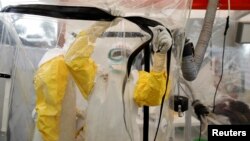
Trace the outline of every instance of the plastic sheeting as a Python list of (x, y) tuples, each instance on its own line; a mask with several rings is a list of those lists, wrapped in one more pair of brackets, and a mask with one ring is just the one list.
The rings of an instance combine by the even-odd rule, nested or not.
[[(222, 67), (222, 61), (224, 61), (224, 65), (223, 67), (224, 71), (221, 83), (220, 83), (215, 101), (215, 112), (217, 116), (211, 124), (249, 124), (249, 80), (249, 63), (246, 62), (249, 60), (249, 44), (238, 44), (234, 41), (236, 40), (235, 34), (237, 31), (237, 26), (238, 18), (241, 17), (241, 13), (237, 11), (231, 11), (230, 20), (228, 33), (226, 39), (224, 60), (222, 60), (223, 42), (223, 37), (225, 26), (226, 20), (226, 16), (227, 11), (218, 11), (217, 16), (215, 20), (214, 29), (212, 35), (202, 66), (201, 70), (196, 80), (191, 83), (193, 89), (196, 94), (197, 98), (201, 100), (211, 110), (213, 106), (213, 100), (216, 89), (221, 75)], [(189, 20), (186, 28), (187, 38), (191, 38), (189, 39), (196, 44), (199, 31), (196, 30), (201, 28), (203, 20), (199, 18), (194, 18)], [(198, 126), (197, 129), (193, 128), (192, 130), (194, 135), (193, 139), (198, 137), (199, 133), (198, 132)], [(206, 132), (201, 136), (206, 139), (207, 137)], [(242, 112), (243, 108), (245, 112)], [(239, 110), (241, 113), (237, 113)]]
[[(132, 74), (127, 83), (124, 98), (125, 102), (123, 106), (122, 87), (124, 77), (126, 73), (126, 66), (128, 57), (137, 47), (148, 39), (149, 35), (141, 30), (138, 26), (126, 20), (121, 20), (116, 26), (111, 27), (112, 23), (108, 23), (108, 28), (100, 32), (93, 32), (89, 31), (87, 36), (88, 42), (85, 43), (94, 47), (91, 57), (97, 65), (97, 72), (94, 85), (93, 90), (88, 90), (89, 96), (87, 100), (82, 97), (76, 82), (72, 82), (73, 84), (68, 92), (71, 93), (73, 98), (77, 97), (75, 105), (65, 106), (62, 107), (67, 107), (67, 113), (70, 113), (70, 108), (85, 112), (85, 120), (82, 126), (82, 131), (85, 135), (86, 140), (91, 141), (100, 141), (107, 140), (111, 141), (122, 140), (126, 141), (131, 140), (137, 141), (142, 140), (142, 121), (141, 117), (142, 109), (137, 107), (133, 99), (134, 87), (138, 77), (135, 73), (142, 65), (132, 67)], [(38, 69), (39, 63), (44, 55), (53, 48), (49, 45), (54, 42), (56, 43), (55, 48), (61, 48), (66, 52), (71, 50), (69, 48), (76, 39), (73, 35), (81, 35), (80, 31), (87, 31), (96, 21), (70, 20), (58, 19), (32, 15), (12, 14), (2, 13), (9, 25), (16, 28), (17, 33), (10, 31), (17, 36), (26, 35), (22, 32), (26, 32), (25, 28), (29, 28), (34, 21), (46, 22), (52, 29), (41, 28), (44, 30), (56, 33), (57, 37), (52, 41), (47, 38), (40, 38), (40, 35), (29, 33), (32, 39), (39, 38), (38, 43), (47, 43), (42, 46), (35, 46), (36, 41), (32, 40), (25, 40), (33, 44), (26, 44), (20, 38), (18, 45), (12, 45), (10, 46), (17, 49), (16, 60), (6, 59), (11, 56), (8, 53), (9, 48), (0, 47), (1, 53), (5, 52), (3, 56), (7, 61), (15, 62), (15, 66), (12, 86), (13, 86), (7, 138), (11, 141), (21, 140), (22, 141), (32, 141), (34, 134), (36, 121), (36, 117), (32, 113), (35, 107), (37, 98), (34, 89), (34, 76)], [(173, 32), (174, 39), (178, 42), (175, 47), (175, 51), (178, 53), (173, 60), (177, 62), (180, 56), (181, 48), (184, 40), (183, 35), (185, 25), (187, 18), (190, 2), (178, 0), (157, 1), (153, 4), (146, 0), (140, 3), (133, 1), (119, 0), (121, 1), (97, 1), (91, 2), (82, 0), (72, 3), (53, 1), (43, 1), (43, 3), (52, 4), (87, 6), (98, 7), (107, 10), (116, 6), (127, 16), (141, 16), (153, 19), (162, 23)], [(165, 140), (173, 137), (172, 112), (167, 112), (167, 105), (165, 104), (164, 113), (164, 117), (157, 140)], [(159, 107), (155, 107), (150, 116), (154, 119), (150, 121), (150, 129), (149, 138), (153, 139), (157, 123), (158, 115), (157, 117)], [(0, 59), (0, 70), (8, 68), (9, 62), (7, 66), (5, 60)], [(119, 33), (112, 37), (105, 37), (107, 34), (100, 34), (105, 31), (107, 33), (111, 31)], [(64, 121), (74, 119), (75, 110), (72, 110), (72, 116), (64, 116)], [(143, 37), (139, 37), (132, 35), (127, 37), (125, 33), (130, 33), (132, 32), (140, 33)], [(18, 27), (22, 22), (15, 24), (15, 22), (21, 19), (26, 19), (31, 22), (23, 22), (24, 26)], [(176, 71), (178, 63), (172, 65), (171, 70)], [(138, 59), (135, 64), (141, 64), (142, 60)], [(63, 101), (67, 100), (71, 95), (67, 95)], [(77, 135), (77, 131), (73, 131), (73, 135)], [(61, 136), (59, 140), (67, 140)], [(93, 40), (92, 37), (97, 37), (97, 40)], [(170, 75), (179, 75), (171, 72)], [(27, 2), (33, 4), (38, 2)], [(102, 24), (96, 29), (101, 28)], [(49, 35), (45, 33), (43, 36)], [(125, 116), (124, 109), (126, 110)]]

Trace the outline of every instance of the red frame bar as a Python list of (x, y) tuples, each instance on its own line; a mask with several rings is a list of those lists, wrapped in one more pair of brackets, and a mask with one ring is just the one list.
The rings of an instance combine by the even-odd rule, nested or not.
[[(250, 0), (230, 0), (231, 4), (230, 6), (231, 10), (250, 10)], [(193, 9), (205, 9), (207, 8), (208, 0), (193, 0), (192, 10)], [(228, 9), (228, 0), (219, 0), (219, 9)]]

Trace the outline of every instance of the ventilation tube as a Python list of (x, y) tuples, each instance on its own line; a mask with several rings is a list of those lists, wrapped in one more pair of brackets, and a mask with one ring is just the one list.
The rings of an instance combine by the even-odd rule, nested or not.
[[(187, 80), (189, 81), (193, 81), (197, 76), (203, 61), (204, 56), (207, 49), (208, 45), (212, 32), (213, 25), (216, 13), (218, 2), (218, 0), (209, 0), (208, 6), (206, 12), (202, 29), (196, 46), (194, 55), (189, 53), (187, 54), (183, 54), (182, 64), (181, 68), (182, 68), (183, 77)], [(185, 52), (185, 47), (184, 50)]]

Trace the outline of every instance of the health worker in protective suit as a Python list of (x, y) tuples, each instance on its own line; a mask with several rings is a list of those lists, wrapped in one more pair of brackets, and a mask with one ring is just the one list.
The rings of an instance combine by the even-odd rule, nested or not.
[[(79, 132), (74, 133), (75, 129), (74, 126), (75, 126), (74, 122), (76, 117), (72, 117), (71, 115), (76, 115), (76, 111), (71, 107), (72, 103), (68, 103), (66, 99), (64, 103), (64, 98), (68, 96), (66, 94), (73, 91), (70, 85), (72, 81), (77, 85), (82, 95), (86, 99), (88, 99), (88, 96), (94, 85), (94, 82), (97, 69), (95, 62), (90, 58), (94, 48), (94, 44), (97, 38), (108, 28), (118, 23), (120, 19), (115, 19), (112, 23), (106, 22), (98, 22), (86, 30), (80, 32), (77, 36), (75, 40), (71, 45), (67, 51), (60, 48), (53, 49), (48, 51), (41, 60), (39, 64), (39, 68), (36, 73), (34, 80), (36, 93), (36, 111), (37, 115), (36, 120), (36, 126), (39, 132), (35, 132), (34, 139), (35, 141), (39, 140), (48, 141), (63, 141), (74, 140)], [(119, 11), (111, 9), (111, 14), (117, 16), (120, 14)], [(62, 118), (66, 116), (70, 116), (68, 118), (64, 119)], [(64, 113), (69, 113), (64, 116), (63, 117)], [(71, 114), (69, 110), (72, 110)]]
[[(122, 140), (126, 141), (132, 138), (126, 133), (126, 128), (123, 121), (123, 110), (121, 88), (122, 90), (122, 82), (125, 75), (123, 66), (132, 50), (130, 47), (118, 47), (109, 51), (108, 57), (110, 61), (109, 66), (110, 70), (106, 73), (98, 73), (98, 66), (91, 57), (93, 52), (96, 40), (107, 28), (116, 24), (120, 20), (116, 20), (110, 24), (107, 22), (98, 22), (86, 30), (80, 32), (67, 51), (59, 48), (48, 51), (39, 63), (39, 68), (36, 73), (34, 80), (36, 95), (36, 111), (37, 115), (36, 122), (36, 129), (34, 141), (71, 141), (76, 140), (101, 141), (106, 140), (113, 141)], [(155, 37), (154, 42), (155, 53), (153, 59), (154, 61), (153, 70), (149, 73), (143, 71), (139, 72), (139, 76), (138, 80), (134, 77), (135, 87), (131, 80), (128, 80), (128, 90), (126, 90), (128, 97), (127, 105), (131, 104), (130, 109), (135, 112), (130, 121), (130, 133), (138, 131), (135, 120), (138, 106), (155, 106), (160, 105), (161, 99), (164, 93), (165, 87), (166, 76), (164, 64), (166, 51), (170, 48), (172, 41), (171, 37), (163, 26), (153, 27)], [(75, 108), (74, 98), (71, 94), (74, 90), (71, 86), (76, 84), (82, 95), (88, 102), (88, 108), (84, 115)], [(77, 119), (82, 119), (83, 123), (77, 130), (75, 126)], [(135, 134), (131, 137), (139, 141), (139, 134)], [(119, 15), (119, 11), (111, 12), (114, 15)]]

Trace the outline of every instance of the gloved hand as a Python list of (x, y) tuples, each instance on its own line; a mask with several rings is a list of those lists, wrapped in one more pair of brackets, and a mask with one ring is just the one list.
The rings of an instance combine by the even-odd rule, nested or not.
[(154, 27), (150, 30), (152, 30), (154, 35), (153, 42), (153, 48), (154, 52), (164, 54), (168, 51), (172, 44), (172, 38), (169, 33), (164, 26), (159, 26), (161, 25)]
[(114, 7), (112, 8), (110, 8), (108, 12), (109, 13), (112, 15), (118, 17), (115, 19), (111, 22), (98, 21), (85, 31), (83, 32), (87, 33), (88, 36), (89, 34), (89, 39), (91, 42), (95, 42), (96, 38), (98, 37), (106, 30), (110, 27), (117, 25), (122, 19), (123, 18), (118, 18), (121, 17), (123, 14), (123, 12)]

